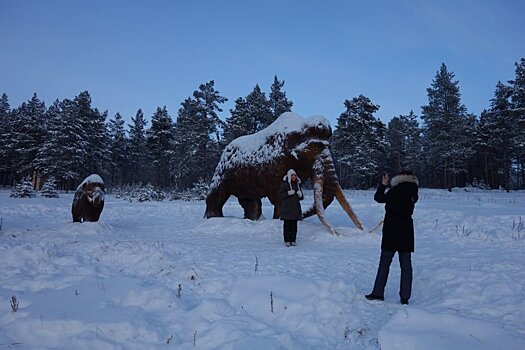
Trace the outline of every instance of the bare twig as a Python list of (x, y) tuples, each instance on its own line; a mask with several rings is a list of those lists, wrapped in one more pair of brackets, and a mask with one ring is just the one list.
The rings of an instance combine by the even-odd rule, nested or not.
[(177, 298), (179, 298), (180, 300), (181, 294), (182, 287), (181, 284), (178, 284), (177, 295), (176, 293)]
[(273, 297), (273, 293), (271, 290), (270, 295), (270, 299), (271, 309), (271, 313), (274, 313), (274, 306)]
[(12, 311), (13, 312), (17, 312), (19, 307), (19, 302), (16, 297), (17, 296), (13, 294), (11, 298), (10, 303)]

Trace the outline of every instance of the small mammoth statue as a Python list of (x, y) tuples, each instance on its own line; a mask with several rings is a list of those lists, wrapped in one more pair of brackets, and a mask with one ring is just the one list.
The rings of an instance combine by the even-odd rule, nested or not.
[(98, 174), (93, 174), (89, 176), (78, 186), (74, 196), (72, 207), (72, 212), (73, 222), (81, 222), (86, 221), (95, 222), (99, 220), (102, 211), (104, 207), (105, 187), (102, 179)]

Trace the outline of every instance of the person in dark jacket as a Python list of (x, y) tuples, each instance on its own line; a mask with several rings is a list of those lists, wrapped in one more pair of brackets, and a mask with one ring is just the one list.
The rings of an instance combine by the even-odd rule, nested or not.
[(302, 213), (300, 201), (303, 200), (303, 194), (300, 185), (301, 181), (294, 170), (290, 169), (284, 177), (279, 189), (279, 194), (281, 199), (280, 218), (283, 222), (283, 233), (285, 245), (288, 247), (292, 246), (296, 246), (297, 228), (297, 221), (302, 219)]
[(378, 187), (373, 199), (379, 203), (386, 203), (385, 208), (385, 214), (382, 235), (381, 252), (379, 264), (372, 293), (365, 296), (368, 300), (384, 300), (384, 290), (387, 282), (390, 266), (396, 251), (398, 254), (401, 271), (400, 292), (399, 292), (401, 304), (408, 304), (411, 295), (412, 283), (412, 274), (411, 253), (414, 252), (414, 228), (412, 216), (415, 205), (418, 199), (418, 178), (414, 176), (410, 170), (402, 170), (400, 174), (392, 178), (390, 190), (385, 193), (388, 182), (388, 175), (384, 173), (381, 184)]

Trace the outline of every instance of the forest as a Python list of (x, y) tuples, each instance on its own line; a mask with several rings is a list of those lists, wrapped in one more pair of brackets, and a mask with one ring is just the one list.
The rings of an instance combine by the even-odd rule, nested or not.
[[(31, 99), (11, 109), (7, 92), (0, 98), (0, 187), (11, 187), (22, 181), (32, 181), (35, 188), (52, 179), (61, 190), (72, 190), (88, 175), (96, 173), (102, 176), (108, 188), (143, 186), (184, 191), (209, 182), (223, 150), (228, 143), (240, 136), (255, 133), (269, 125), (284, 112), (293, 111), (293, 103), (284, 92), (284, 83), (275, 76), (268, 95), (257, 84), (247, 96), (237, 98), (227, 118), (221, 118), (222, 106), (228, 99), (220, 94), (212, 80), (203, 84), (181, 103), (175, 119), (165, 106), (159, 107), (149, 119), (140, 108), (128, 125), (120, 113), (110, 116), (93, 105), (89, 91), (82, 91), (72, 99), (56, 100), (48, 106), (34, 94)], [(428, 104), (419, 107), (419, 116), (413, 109), (405, 115), (392, 116), (387, 125), (375, 116), (380, 107), (363, 94), (346, 100), (332, 132), (331, 148), (341, 186), (346, 189), (367, 189), (375, 186), (381, 173), (395, 174), (404, 168), (410, 168), (419, 178), (421, 187), (432, 188), (472, 187), (512, 190), (525, 189), (525, 57), (515, 64), (515, 79), (505, 82), (497, 82), (492, 100), (486, 102), (488, 106), (479, 116), (469, 113), (461, 98), (459, 82), (443, 62), (427, 90)]]

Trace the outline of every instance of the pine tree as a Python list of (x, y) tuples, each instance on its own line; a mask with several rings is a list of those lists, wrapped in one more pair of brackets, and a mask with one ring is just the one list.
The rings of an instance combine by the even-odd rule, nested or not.
[(275, 120), (270, 106), (270, 102), (257, 84), (250, 93), (244, 98), (238, 98), (234, 109), (230, 110), (231, 115), (232, 116), (226, 119), (225, 138), (228, 144), (234, 139), (241, 136), (255, 133), (265, 128)]
[(282, 91), (285, 81), (279, 81), (275, 75), (274, 77), (274, 81), (271, 87), (271, 91), (269, 97), (269, 102), (270, 108), (272, 112), (272, 119), (268, 125), (275, 120), (282, 114), (286, 112), (290, 112), (294, 103), (286, 98), (286, 93)]
[[(515, 120), (510, 99), (513, 90), (499, 81), (494, 92), (494, 97), (491, 101), (490, 110), (483, 113), (481, 117), (478, 129), (478, 150), (485, 155), (485, 177), (494, 189), (501, 186), (509, 190), (510, 186), (511, 159), (514, 151), (513, 142), (516, 135)], [(502, 175), (501, 179), (498, 177)]]
[(342, 186), (356, 188), (368, 188), (376, 184), (378, 172), (385, 166), (385, 146), (384, 142), (385, 132), (385, 127), (383, 123), (372, 115), (379, 109), (379, 106), (372, 103), (370, 99), (362, 95), (350, 100), (345, 100), (344, 104), (347, 110), (338, 117), (337, 124), (337, 128), (333, 136), (333, 155), (339, 164), (338, 175)]
[[(450, 190), (452, 186), (465, 185), (468, 161), (472, 156), (474, 151), (468, 137), (467, 128), (466, 108), (461, 103), (458, 81), (454, 81), (454, 74), (448, 70), (443, 62), (427, 92), (429, 104), (422, 107), (422, 118), (424, 122), (424, 146), (427, 164), (432, 178), (431, 186), (445, 187)], [(463, 175), (459, 180), (458, 175)]]
[(7, 149), (11, 150), (14, 162), (13, 166), (19, 178), (28, 176), (32, 176), (35, 169), (35, 161), (37, 153), (44, 141), (46, 134), (46, 124), (45, 114), (46, 110), (44, 102), (40, 101), (35, 93), (29, 102), (24, 102), (19, 108), (15, 109), (12, 113), (13, 118), (9, 134), (7, 135), (8, 143)]
[(110, 148), (109, 148), (111, 156), (110, 171), (110, 182), (115, 186), (119, 185), (122, 186), (126, 180), (125, 175), (130, 173), (131, 168), (128, 168), (129, 161), (128, 150), (128, 140), (124, 128), (124, 121), (120, 113), (116, 113), (113, 119), (110, 120), (108, 125), (110, 141)]
[(12, 120), (10, 107), (7, 95), (3, 92), (0, 102), (0, 185), (3, 186), (10, 184), (13, 177), (13, 172), (12, 163), (13, 159), (12, 154), (12, 150), (10, 147), (10, 143), (9, 138), (11, 131)]
[(85, 152), (87, 156), (82, 176), (84, 176), (95, 173), (103, 177), (109, 173), (108, 164), (110, 163), (109, 142), (109, 138), (106, 127), (107, 111), (102, 113), (96, 108), (92, 107), (91, 97), (88, 91), (84, 91), (74, 98), (77, 109), (77, 118), (79, 119), (84, 137)]
[(174, 135), (173, 122), (165, 106), (162, 108), (158, 107), (152, 118), (151, 128), (147, 132), (147, 143), (148, 149), (152, 157), (155, 170), (155, 183), (157, 187), (166, 187), (171, 184), (170, 177), (170, 160), (173, 159), (174, 151)]
[(203, 170), (209, 168), (205, 162), (207, 154), (205, 151), (210, 141), (208, 131), (206, 119), (201, 116), (198, 102), (192, 98), (188, 98), (182, 103), (178, 113), (178, 117), (175, 126), (175, 156), (172, 161), (172, 173), (175, 180), (176, 188), (180, 190), (188, 189)]
[(213, 79), (207, 83), (199, 85), (199, 90), (193, 91), (193, 96), (199, 106), (200, 118), (202, 122), (206, 121), (207, 122), (202, 124), (208, 126), (208, 135), (214, 135), (217, 142), (221, 143), (221, 132), (224, 126), (223, 122), (219, 117), (217, 113), (223, 111), (219, 105), (225, 103), (228, 99), (220, 95), (220, 92), (215, 89)]
[(207, 181), (211, 178), (224, 144), (220, 132), (224, 128), (224, 124), (219, 118), (217, 113), (223, 110), (218, 106), (226, 101), (214, 87), (214, 81), (201, 85), (198, 90), (193, 93), (193, 98), (187, 98), (181, 105), (175, 125), (175, 137), (176, 141), (175, 156), (172, 160), (171, 173), (179, 190), (190, 188), (201, 176)]
[(135, 118), (132, 118), (132, 124), (128, 125), (129, 129), (130, 147), (129, 153), (130, 157), (130, 182), (133, 184), (146, 183), (152, 180), (149, 174), (148, 170), (152, 161), (146, 143), (146, 128), (147, 122), (144, 118), (144, 114), (140, 108), (136, 114)]
[(86, 162), (88, 158), (87, 150), (88, 136), (78, 117), (78, 106), (74, 101), (66, 99), (61, 102), (56, 99), (46, 112), (48, 121), (47, 137), (37, 153), (35, 165), (39, 172), (45, 176), (54, 176), (59, 183), (61, 188), (70, 189), (76, 188), (80, 179), (86, 172)]
[(251, 124), (251, 129), (247, 131), (252, 134), (261, 130), (267, 127), (273, 120), (273, 114), (270, 108), (270, 103), (266, 97), (264, 91), (263, 93), (258, 84), (254, 88), (252, 92), (246, 96), (246, 101), (248, 108), (248, 118)]
[(231, 116), (226, 119), (226, 125), (224, 133), (224, 143), (228, 144), (235, 139), (241, 136), (249, 134), (251, 129), (252, 124), (249, 117), (250, 113), (250, 109), (248, 104), (245, 98), (239, 97), (235, 102), (235, 108), (230, 109)]
[(522, 131), (525, 130), (525, 58), (521, 58), (520, 62), (515, 64), (515, 79), (510, 81), (509, 81), (511, 89), (512, 112), (514, 120), (515, 129), (520, 130), (513, 139), (513, 146), (515, 150), (515, 154), (518, 176), (518, 188), (525, 188), (525, 133)]
[(421, 141), (419, 125), (415, 115), (412, 110), (408, 115), (402, 115), (392, 118), (388, 124), (386, 134), (387, 152), (386, 150), (387, 170), (390, 173), (396, 174), (404, 168), (409, 168), (415, 173), (419, 175), (422, 169), (421, 158)]

